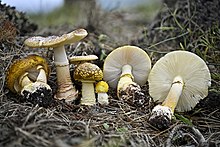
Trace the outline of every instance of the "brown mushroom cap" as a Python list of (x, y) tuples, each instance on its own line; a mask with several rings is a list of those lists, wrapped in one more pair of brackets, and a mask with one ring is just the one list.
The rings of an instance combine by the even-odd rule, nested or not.
[(74, 79), (81, 81), (94, 81), (98, 80), (97, 81), (102, 79), (103, 77), (103, 73), (101, 69), (96, 65), (91, 63), (84, 63), (82, 64), (81, 64), (78, 66), (77, 67), (75, 70), (74, 75)]
[(50, 71), (49, 67), (46, 60), (40, 56), (36, 55), (30, 55), (22, 59), (17, 60), (13, 63), (12, 64), (9, 68), (7, 72), (7, 75), (6, 80), (7, 86), (11, 91), (15, 93), (17, 92), (14, 87), (15, 84), (18, 84), (18, 80), (20, 76), (26, 72), (28, 72), (28, 70), (32, 70), (32, 71), (37, 68), (38, 65), (41, 65), (44, 69), (47, 75), (47, 77), (49, 77)]

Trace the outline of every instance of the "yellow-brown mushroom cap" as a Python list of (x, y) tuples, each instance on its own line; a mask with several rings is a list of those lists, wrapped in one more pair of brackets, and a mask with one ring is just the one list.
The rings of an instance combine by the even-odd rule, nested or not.
[(103, 73), (101, 69), (96, 65), (91, 63), (84, 63), (82, 64), (81, 64), (78, 66), (77, 67), (75, 70), (74, 75), (74, 79), (81, 81), (97, 81), (102, 79), (103, 77)]
[(108, 84), (106, 83), (108, 82), (102, 81), (101, 81), (97, 83), (96, 86), (95, 91), (96, 89), (96, 93), (107, 93), (109, 88)]
[(16, 91), (14, 87), (14, 84), (18, 83), (18, 81), (19, 77), (30, 69), (37, 68), (38, 65), (41, 65), (44, 69), (47, 75), (47, 77), (49, 77), (50, 71), (50, 69), (48, 65), (46, 60), (42, 57), (37, 55), (30, 55), (26, 57), (25, 58), (16, 60), (9, 68), (7, 72), (6, 80), (7, 86), (12, 92), (16, 93)]

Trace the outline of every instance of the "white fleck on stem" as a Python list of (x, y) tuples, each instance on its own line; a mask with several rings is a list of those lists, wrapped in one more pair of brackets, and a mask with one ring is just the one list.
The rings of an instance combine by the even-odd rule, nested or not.
[(92, 105), (96, 104), (95, 92), (93, 82), (88, 82), (82, 81), (82, 93), (81, 104), (84, 105)]
[(178, 102), (180, 95), (182, 94), (183, 86), (184, 85), (182, 77), (178, 76), (176, 76), (173, 81), (172, 85), (168, 94), (165, 100), (162, 105), (165, 106), (169, 107), (172, 111), (174, 114), (174, 110)]

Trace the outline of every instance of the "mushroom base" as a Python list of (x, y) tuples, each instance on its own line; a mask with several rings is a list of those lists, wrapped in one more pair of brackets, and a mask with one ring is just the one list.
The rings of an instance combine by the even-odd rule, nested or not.
[(108, 95), (107, 93), (98, 93), (98, 98), (97, 99), (99, 104), (104, 105), (108, 105), (109, 104)]
[(66, 103), (70, 103), (69, 104), (76, 100), (76, 99), (78, 96), (78, 91), (76, 91), (74, 87), (70, 86), (67, 87), (70, 89), (64, 88), (62, 89), (66, 91), (60, 91), (62, 90), (57, 91), (57, 92), (54, 96), (55, 99), (62, 100), (64, 99)]
[(34, 82), (36, 83), (32, 83), (28, 85), (24, 86), (21, 92), (21, 94), (24, 98), (25, 99), (30, 102), (34, 104), (34, 105), (38, 104), (40, 106), (47, 107), (51, 104), (53, 99), (52, 98), (52, 90), (49, 85), (45, 84), (47, 83), (38, 82)]
[(141, 90), (141, 87), (137, 84), (133, 82), (131, 83), (133, 84), (124, 85), (122, 89), (119, 89), (118, 93), (118, 97), (123, 100), (127, 103), (131, 105), (136, 107), (140, 107), (144, 105), (147, 101), (147, 99), (145, 95)]
[(159, 129), (163, 130), (164, 129), (168, 128), (171, 122), (173, 114), (172, 110), (169, 107), (158, 105), (154, 107), (151, 113), (151, 117), (149, 119), (150, 124), (151, 124)]

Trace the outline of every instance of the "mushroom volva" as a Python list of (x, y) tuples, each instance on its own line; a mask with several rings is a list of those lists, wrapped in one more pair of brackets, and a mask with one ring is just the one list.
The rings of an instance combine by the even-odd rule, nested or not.
[(17, 93), (21, 95), (26, 99), (34, 104), (38, 104), (41, 106), (48, 106), (50, 103), (52, 99), (52, 90), (48, 84), (47, 85), (47, 80), (49, 76), (50, 70), (46, 60), (42, 57), (37, 55), (28, 55), (27, 57), (20, 59), (17, 60), (11, 64), (7, 72), (7, 75), (6, 80), (7, 86), (12, 92)]
[(181, 112), (188, 111), (194, 108), (199, 101), (204, 98), (208, 95), (208, 88), (211, 84), (211, 78), (209, 70), (206, 64), (200, 57), (193, 53), (186, 51), (175, 51), (168, 53), (163, 57), (156, 62), (151, 71), (148, 78), (149, 86), (149, 93), (151, 97), (152, 97), (154, 101), (162, 102), (162, 104), (158, 105), (153, 108), (152, 113), (149, 120), (153, 125), (161, 129), (168, 127), (170, 123), (175, 110)]

